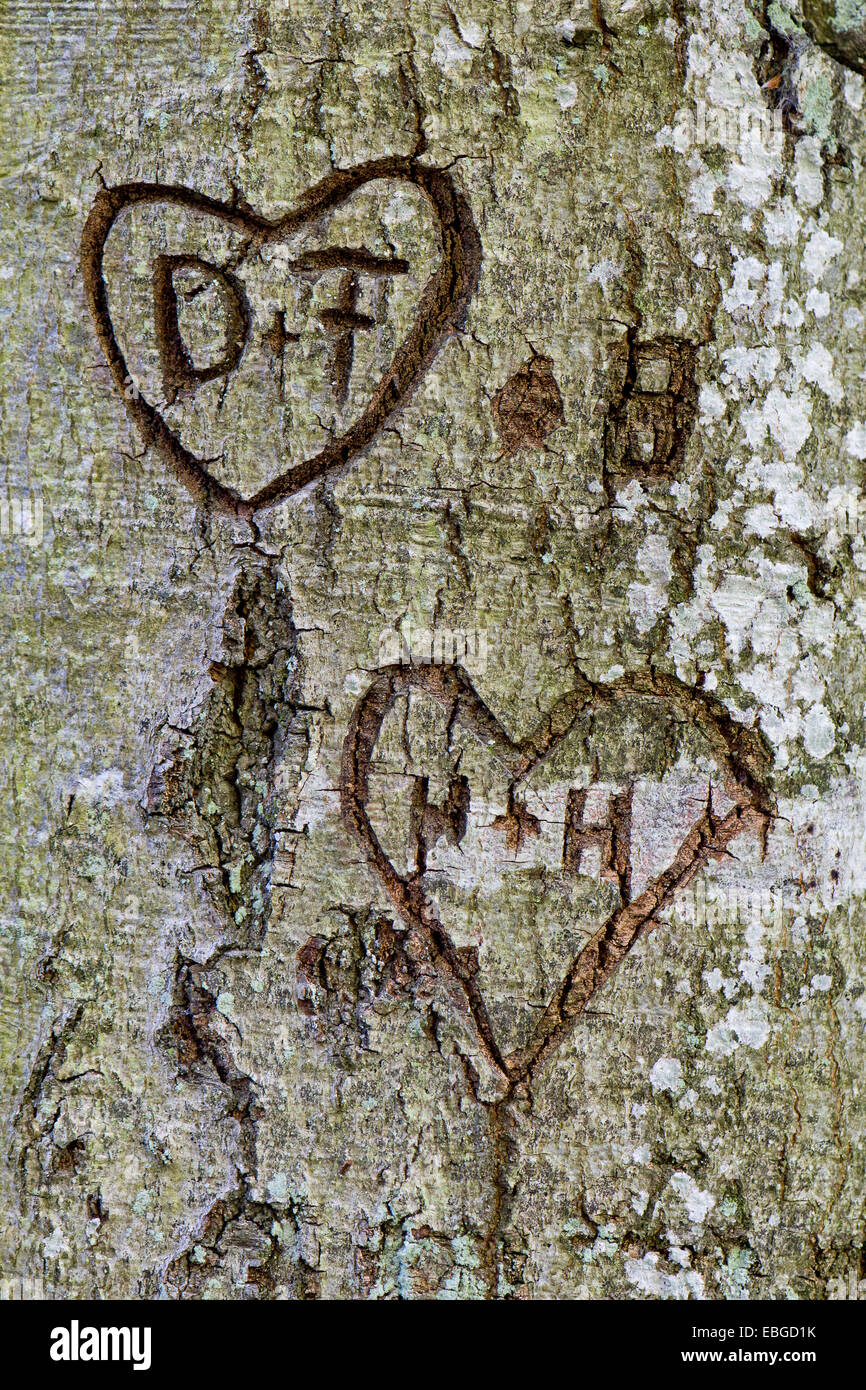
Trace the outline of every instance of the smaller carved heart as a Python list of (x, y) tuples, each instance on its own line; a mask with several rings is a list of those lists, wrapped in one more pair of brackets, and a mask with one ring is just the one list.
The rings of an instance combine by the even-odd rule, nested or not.
[[(417, 944), (440, 973), (494, 1080), (485, 1093), (499, 1099), (528, 1077), (543, 1057), (562, 1041), (594, 995), (656, 919), (709, 860), (723, 855), (734, 838), (748, 829), (763, 830), (774, 809), (768, 785), (770, 758), (761, 736), (733, 721), (724, 706), (707, 693), (655, 672), (639, 673), (599, 687), (587, 682), (558, 701), (533, 732), (518, 742), (512, 739), (459, 666), (410, 665), (384, 668), (357, 702), (344, 744), (341, 773), (342, 816)], [(586, 791), (568, 794), (562, 864), (574, 871), (587, 848), (599, 850), (603, 875), (619, 895), (619, 904), (576, 952), (526, 1040), (508, 1054), (496, 1034), (481, 987), (477, 951), (457, 945), (443, 922), (428, 885), (427, 852), (436, 842), (459, 843), (465, 830), (470, 791), (465, 778), (453, 777), (439, 806), (429, 802), (425, 777), (414, 796), (411, 816), (413, 851), (403, 867), (399, 854), (387, 853), (370, 817), (370, 770), (386, 717), (398, 699), (414, 692), (437, 702), (444, 710), (449, 731), (459, 724), (495, 759), (508, 777), (507, 808), (493, 827), (504, 833), (506, 849), (515, 854), (539, 832), (537, 819), (527, 810), (517, 789), (574, 732), (585, 726), (590, 746), (595, 722), (603, 715), (615, 720), (624, 704), (638, 702), (696, 732), (720, 776), (726, 805), (719, 810), (709, 791), (697, 818), (676, 846), (668, 863), (655, 869), (633, 897), (629, 856), (632, 798), (630, 787), (613, 797), (608, 824), (596, 826), (586, 814)]]

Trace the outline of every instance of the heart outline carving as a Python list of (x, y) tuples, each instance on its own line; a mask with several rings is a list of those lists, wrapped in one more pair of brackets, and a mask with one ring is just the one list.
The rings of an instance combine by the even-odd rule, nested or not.
[[(447, 337), (461, 326), (479, 278), (482, 248), (469, 205), (447, 171), (423, 165), (413, 159), (394, 156), (366, 162), (331, 174), (306, 191), (296, 208), (272, 222), (237, 202), (226, 203), (184, 186), (133, 182), (100, 188), (85, 224), (81, 241), (81, 265), (87, 300), (102, 352), (129, 416), (147, 446), (153, 444), (197, 500), (219, 511), (249, 519), (258, 511), (277, 504), (320, 476), (353, 463), (411, 396)], [(435, 213), (442, 245), (442, 260), (422, 290), (412, 324), (360, 416), (317, 454), (290, 466), (248, 498), (214, 478), (203, 460), (187, 449), (156, 408), (139, 393), (127, 391), (131, 376), (113, 328), (103, 270), (104, 247), (117, 217), (134, 206), (162, 203), (208, 214), (248, 234), (261, 245), (289, 237), (336, 208), (362, 186), (381, 179), (409, 182), (420, 190)]]
[[(445, 976), (473, 1025), (486, 1059), (499, 1075), (509, 1095), (568, 1034), (594, 994), (608, 980), (637, 941), (656, 924), (657, 915), (711, 858), (721, 857), (732, 840), (749, 828), (764, 833), (775, 809), (769, 785), (770, 756), (762, 736), (734, 722), (725, 707), (710, 694), (657, 671), (640, 672), (600, 686), (587, 681), (557, 701), (532, 732), (516, 743), (479, 695), (462, 667), (421, 664), (385, 667), (357, 701), (343, 745), (340, 781), (341, 816), (407, 926), (420, 934), (441, 975)], [(456, 948), (424, 890), (421, 876), (400, 875), (383, 849), (368, 816), (369, 769), (384, 720), (398, 696), (422, 692), (449, 710), (449, 728), (458, 724), (474, 735), (509, 772), (513, 785), (537, 768), (574, 728), (580, 718), (628, 696), (669, 706), (706, 736), (733, 807), (724, 815), (715, 815), (710, 797), (703, 816), (690, 827), (669, 865), (658, 873), (636, 898), (622, 903), (597, 929), (570, 964), (526, 1045), (506, 1056), (497, 1043), (472, 962)]]

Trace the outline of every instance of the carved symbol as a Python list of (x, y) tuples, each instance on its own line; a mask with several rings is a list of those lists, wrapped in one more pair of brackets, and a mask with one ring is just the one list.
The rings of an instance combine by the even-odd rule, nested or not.
[(491, 405), (495, 423), (507, 455), (515, 453), (522, 447), (542, 447), (547, 436), (565, 421), (561, 395), (552, 371), (552, 359), (535, 355), (512, 377), (503, 385), (493, 398)]
[(363, 250), (331, 247), (317, 251), (308, 252), (291, 263), (291, 268), (300, 273), (320, 274), (329, 269), (343, 268), (346, 272), (341, 281), (337, 306), (321, 311), (320, 318), (324, 326), (333, 336), (332, 380), (338, 402), (343, 405), (347, 395), (354, 353), (354, 333), (360, 329), (371, 329), (375, 321), (369, 316), (357, 312), (359, 285), (359, 275), (363, 273), (379, 278), (408, 273), (409, 263), (401, 258), (376, 256)]
[(429, 782), (427, 777), (420, 777), (415, 780), (412, 802), (412, 815), (410, 833), (414, 848), (415, 873), (422, 874), (426, 871), (427, 852), (443, 835), (449, 844), (459, 844), (465, 833), (469, 808), (469, 784), (465, 777), (454, 778), (450, 783), (446, 800), (442, 807), (428, 801)]
[[(250, 313), (242, 286), (233, 274), (195, 255), (160, 255), (155, 259), (153, 277), (155, 331), (167, 398), (172, 403), (183, 390), (227, 374), (240, 360), (250, 327)], [(179, 270), (195, 270), (204, 281), (216, 284), (226, 308), (228, 324), (225, 353), (219, 360), (207, 367), (199, 368), (194, 365), (182, 340), (178, 318), (178, 304), (174, 273)], [(200, 286), (186, 295), (188, 299), (201, 290)]]
[[(461, 667), (421, 666), (388, 668), (375, 679), (357, 703), (344, 744), (340, 783), (342, 816), (404, 921), (417, 935), (475, 1028), (482, 1051), (499, 1076), (505, 1093), (529, 1076), (540, 1060), (563, 1040), (591, 999), (654, 920), (710, 858), (723, 855), (733, 839), (747, 829), (762, 830), (773, 810), (767, 783), (770, 760), (760, 736), (734, 723), (724, 707), (706, 692), (687, 687), (673, 677), (650, 672), (627, 676), (600, 688), (587, 684), (560, 699), (533, 733), (516, 743), (479, 696)], [(495, 1037), (480, 986), (474, 953), (457, 950), (423, 887), (423, 856), (417, 857), (416, 872), (401, 875), (381, 846), (368, 814), (369, 770), (383, 724), (397, 697), (418, 691), (441, 703), (448, 712), (449, 727), (457, 723), (475, 736), (510, 774), (512, 790), (556, 748), (580, 720), (624, 698), (643, 700), (702, 731), (721, 773), (732, 807), (726, 814), (715, 813), (710, 799), (700, 819), (689, 829), (670, 862), (632, 901), (625, 862), (630, 804), (627, 793), (612, 807), (612, 826), (585, 826), (579, 801), (571, 799), (570, 852), (576, 853), (581, 837), (603, 831), (611, 865), (622, 887), (621, 903), (572, 961), (526, 1045), (506, 1056)], [(516, 813), (516, 802), (510, 797), (509, 808)], [(426, 842), (422, 831), (415, 840)]]
[[(286, 498), (325, 473), (353, 462), (411, 395), (449, 334), (460, 325), (477, 282), (480, 263), (480, 244), (469, 209), (448, 172), (423, 166), (413, 159), (384, 158), (334, 173), (306, 192), (298, 208), (273, 222), (243, 207), (222, 202), (184, 186), (132, 183), (99, 190), (83, 231), (81, 249), (82, 269), (88, 301), (101, 347), (125, 407), (147, 446), (153, 444), (196, 498), (225, 512), (247, 517)], [(129, 393), (130, 373), (118, 343), (110, 313), (103, 268), (105, 243), (117, 218), (134, 206), (174, 206), (205, 214), (245, 234), (256, 247), (280, 242), (312, 225), (346, 201), (355, 191), (376, 180), (395, 180), (414, 185), (424, 195), (436, 218), (442, 250), (440, 263), (421, 293), (416, 318), (357, 419), (312, 457), (291, 464), (248, 499), (212, 476), (205, 460), (190, 452), (168, 425), (159, 410), (138, 393)], [(167, 301), (163, 320), (163, 342), (175, 386), (201, 379), (180, 345), (171, 277), (167, 265), (161, 271)], [(343, 255), (342, 265), (352, 274), (397, 274), (404, 263), (329, 247), (318, 255)], [(352, 360), (344, 343), (363, 322), (353, 322), (354, 301), (333, 311), (345, 316), (329, 325), (336, 330), (335, 364), (338, 384)], [(234, 288), (230, 274), (203, 262), (195, 268), (210, 275), (228, 297)], [(239, 334), (230, 331), (230, 353), (235, 353)], [(345, 298), (352, 299), (350, 283)]]
[(604, 454), (606, 472), (634, 470), (643, 475), (673, 475), (682, 463), (686, 444), (694, 422), (697, 399), (695, 380), (695, 348), (690, 342), (663, 339), (644, 343), (629, 341), (620, 400), (609, 411), (605, 429)]
[(586, 805), (589, 793), (587, 789), (571, 789), (567, 797), (563, 846), (563, 867), (568, 873), (579, 874), (584, 848), (597, 847), (601, 853), (600, 876), (618, 887), (623, 903), (628, 903), (631, 898), (631, 881), (630, 860), (633, 787), (629, 786), (623, 793), (610, 796), (608, 821), (604, 824), (587, 824), (585, 820)]
[(274, 357), (278, 357), (280, 361), (280, 391), (282, 395), (284, 381), (284, 356), (285, 350), (288, 345), (299, 341), (300, 335), (296, 333), (287, 331), (285, 323), (285, 314), (281, 308), (275, 311), (273, 322), (270, 327), (264, 335), (264, 342)]
[(509, 789), (507, 806), (505, 814), (496, 818), (493, 823), (493, 828), (504, 831), (506, 848), (513, 855), (518, 854), (528, 838), (539, 836), (539, 820), (516, 798), (513, 785)]

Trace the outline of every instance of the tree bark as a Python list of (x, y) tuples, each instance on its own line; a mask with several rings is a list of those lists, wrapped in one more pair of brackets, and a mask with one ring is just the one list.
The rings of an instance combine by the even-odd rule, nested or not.
[(857, 15), (795, 4), (590, 2), (334, 5), (305, 0), (226, 6), (123, 4), (55, 12), (33, 0), (4, 20), (4, 439), (4, 1074), (3, 1280), (26, 1294), (92, 1298), (819, 1298), (843, 1296), (864, 1269), (864, 721), (866, 370), (863, 358), (864, 87)]

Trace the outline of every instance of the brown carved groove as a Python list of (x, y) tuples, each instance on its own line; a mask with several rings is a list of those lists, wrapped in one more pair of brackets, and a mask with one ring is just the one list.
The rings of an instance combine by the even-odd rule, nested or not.
[[(172, 402), (183, 390), (227, 374), (238, 365), (249, 333), (251, 318), (249, 307), (242, 286), (234, 275), (196, 255), (158, 255), (154, 263), (153, 280), (155, 331), (167, 398)], [(184, 269), (196, 271), (202, 279), (216, 285), (227, 310), (226, 349), (221, 359), (207, 367), (199, 368), (194, 365), (183, 342), (179, 328), (177, 293), (174, 281), (175, 271)]]
[[(220, 201), (185, 186), (135, 182), (100, 188), (86, 222), (81, 240), (81, 266), (87, 298), (99, 342), (124, 406), (146, 445), (154, 446), (197, 500), (215, 509), (246, 518), (289, 497), (315, 479), (355, 461), (412, 394), (448, 335), (460, 328), (480, 274), (481, 246), (469, 206), (448, 172), (422, 165), (412, 158), (386, 157), (334, 172), (305, 192), (296, 208), (272, 221), (239, 204)], [(359, 417), (338, 437), (313, 456), (290, 465), (248, 499), (212, 476), (205, 461), (188, 450), (157, 408), (128, 386), (131, 378), (111, 321), (103, 264), (106, 241), (118, 217), (131, 208), (144, 205), (181, 207), (209, 215), (241, 232), (254, 248), (286, 239), (331, 212), (361, 187), (378, 179), (408, 182), (420, 190), (436, 216), (442, 249), (440, 263), (422, 290), (414, 321)], [(364, 254), (359, 252), (359, 269), (366, 269)]]
[[(532, 733), (516, 743), (477, 693), (465, 671), (457, 666), (414, 665), (385, 667), (357, 702), (343, 746), (340, 786), (342, 817), (404, 921), (423, 938), (440, 971), (472, 1020), (487, 1060), (499, 1071), (509, 1094), (532, 1074), (540, 1061), (563, 1041), (592, 998), (666, 907), (710, 859), (722, 856), (731, 842), (745, 830), (764, 830), (775, 809), (768, 783), (770, 760), (762, 736), (733, 721), (725, 707), (708, 693), (685, 685), (672, 676), (652, 671), (629, 675), (602, 686), (585, 683), (559, 700)], [(705, 812), (689, 830), (670, 863), (630, 902), (626, 898), (598, 929), (569, 966), (526, 1046), (506, 1056), (498, 1046), (473, 964), (454, 946), (417, 874), (401, 876), (383, 849), (368, 816), (369, 770), (383, 723), (397, 698), (416, 691), (445, 706), (451, 728), (457, 723), (477, 738), (509, 773), (513, 785), (541, 764), (582, 718), (624, 699), (635, 698), (676, 713), (678, 719), (699, 729), (707, 739), (733, 806), (724, 816), (715, 814), (709, 796)]]
[[(625, 354), (623, 382), (620, 397), (610, 408), (605, 426), (604, 447), (605, 472), (610, 473), (634, 472), (649, 479), (674, 476), (682, 466), (687, 443), (694, 425), (698, 395), (696, 381), (696, 347), (688, 341), (665, 338), (638, 343), (629, 333)], [(661, 384), (645, 385), (641, 378), (655, 367), (665, 374)]]

